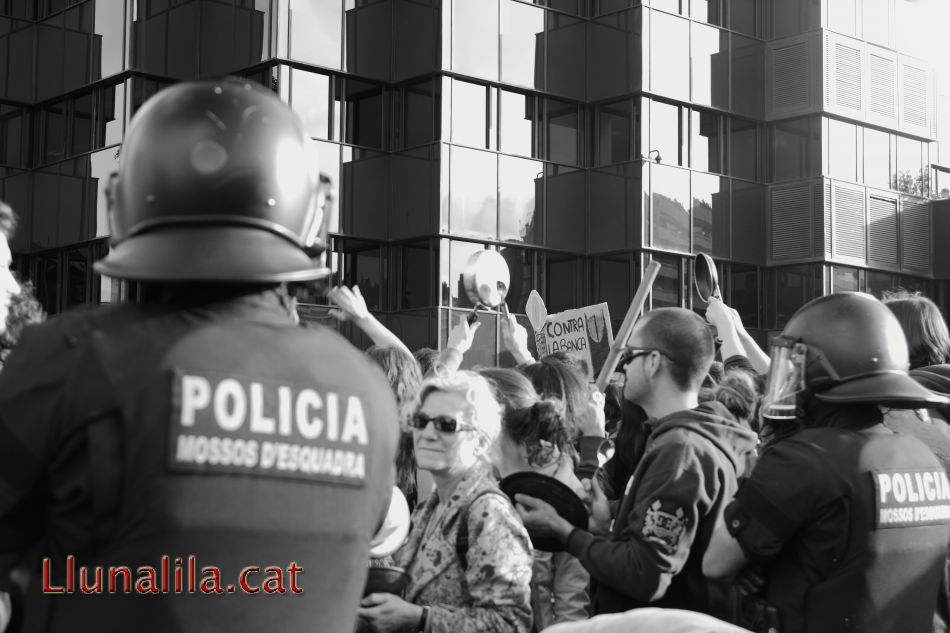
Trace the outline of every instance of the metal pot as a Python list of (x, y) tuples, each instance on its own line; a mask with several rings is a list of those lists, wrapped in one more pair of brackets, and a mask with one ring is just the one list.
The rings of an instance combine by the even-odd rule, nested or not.
[(472, 254), (468, 260), (462, 274), (464, 288), (469, 299), (475, 306), (468, 318), (470, 324), (477, 320), (477, 310), (481, 307), (493, 309), (504, 305), (510, 285), (510, 273), (506, 262), (499, 252), (492, 250), (481, 250)]
[(704, 253), (697, 253), (694, 258), (694, 283), (697, 293), (702, 301), (708, 304), (710, 297), (721, 298), (717, 271), (715, 263), (712, 257)]

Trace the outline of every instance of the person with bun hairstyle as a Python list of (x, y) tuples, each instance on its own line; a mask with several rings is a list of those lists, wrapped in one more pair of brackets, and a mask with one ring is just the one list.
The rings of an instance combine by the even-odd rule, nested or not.
[[(498, 368), (480, 371), (495, 384), (498, 400), (505, 405), (501, 431), (492, 450), (492, 462), (501, 478), (520, 472), (535, 472), (550, 476), (565, 484), (581, 497), (586, 495), (582, 485), (574, 473), (572, 430), (566, 416), (564, 403), (559, 399), (539, 397), (528, 379), (515, 370)], [(531, 590), (535, 632), (557, 623), (582, 620), (588, 617), (589, 596), (588, 591), (589, 575), (577, 558), (566, 552), (546, 552), (535, 549), (533, 553), (534, 559)]]

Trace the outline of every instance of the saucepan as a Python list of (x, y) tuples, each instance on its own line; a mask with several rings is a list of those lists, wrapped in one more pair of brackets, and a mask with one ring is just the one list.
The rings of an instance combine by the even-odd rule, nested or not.
[(470, 256), (463, 271), (463, 285), (469, 300), (476, 306), (466, 320), (471, 324), (477, 320), (477, 312), (479, 308), (493, 309), (501, 307), (503, 311), (507, 312), (505, 301), (510, 285), (510, 274), (507, 263), (499, 252), (492, 250), (480, 250)]
[(694, 284), (698, 295), (703, 302), (708, 303), (711, 297), (721, 298), (717, 272), (715, 263), (712, 257), (704, 253), (697, 253), (694, 258)]

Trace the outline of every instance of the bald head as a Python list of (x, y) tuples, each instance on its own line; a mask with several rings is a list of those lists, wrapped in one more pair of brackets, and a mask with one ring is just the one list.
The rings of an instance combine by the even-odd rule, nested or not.
[(662, 351), (667, 358), (671, 376), (676, 384), (682, 389), (691, 391), (699, 389), (714, 358), (715, 353), (713, 337), (708, 324), (699, 316), (692, 311), (681, 308), (659, 308), (646, 313), (636, 324), (631, 340), (642, 346), (654, 347)]

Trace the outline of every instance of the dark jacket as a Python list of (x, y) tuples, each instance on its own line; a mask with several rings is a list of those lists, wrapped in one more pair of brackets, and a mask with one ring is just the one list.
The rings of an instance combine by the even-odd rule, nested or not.
[(692, 410), (678, 412), (656, 421), (646, 449), (627, 487), (609, 538), (597, 536), (577, 529), (568, 537), (567, 550), (581, 561), (596, 583), (592, 593), (593, 614), (618, 612), (648, 605), (699, 611), (720, 617), (730, 617), (731, 602), (728, 584), (710, 582), (702, 575), (702, 559), (717, 519), (737, 488), (737, 481), (756, 446), (756, 435), (736, 421), (724, 406), (717, 402), (707, 402)]

